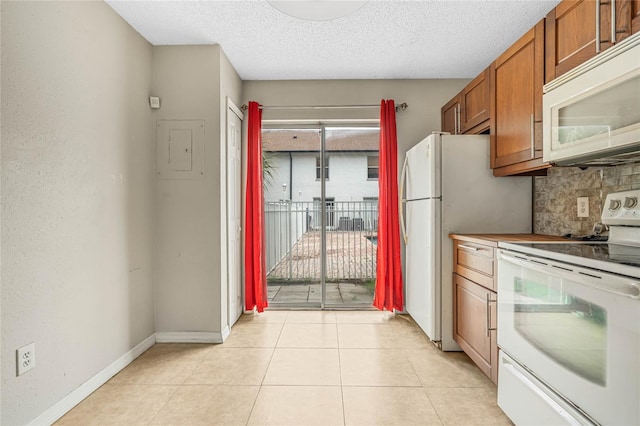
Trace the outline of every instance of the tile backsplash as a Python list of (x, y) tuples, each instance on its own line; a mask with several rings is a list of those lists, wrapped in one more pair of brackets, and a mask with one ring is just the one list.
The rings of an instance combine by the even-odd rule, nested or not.
[[(541, 234), (562, 235), (569, 233), (576, 235), (590, 235), (594, 224), (600, 220), (604, 200), (608, 193), (640, 188), (640, 163), (622, 166), (598, 168), (594, 167), (583, 170), (576, 167), (560, 167), (548, 169), (548, 176), (534, 178), (535, 195), (534, 202), (534, 231)], [(589, 197), (589, 218), (577, 218), (577, 197)]]

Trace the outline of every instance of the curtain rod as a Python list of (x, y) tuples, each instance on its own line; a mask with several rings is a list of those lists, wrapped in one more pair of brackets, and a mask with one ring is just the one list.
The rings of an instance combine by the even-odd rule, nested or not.
[[(265, 110), (265, 109), (280, 110), (302, 110), (331, 109), (368, 109), (379, 108), (380, 106), (379, 104), (373, 105), (328, 105), (306, 106), (260, 106), (260, 109)], [(408, 108), (408, 103), (402, 103), (395, 106), (396, 112), (403, 111)], [(244, 104), (240, 107), (244, 111), (248, 110), (248, 105)]]

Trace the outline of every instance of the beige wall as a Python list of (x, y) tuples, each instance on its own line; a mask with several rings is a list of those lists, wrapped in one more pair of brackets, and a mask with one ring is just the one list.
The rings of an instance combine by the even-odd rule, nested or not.
[[(398, 144), (398, 159), (403, 159), (406, 151), (433, 131), (440, 131), (440, 108), (465, 86), (469, 80), (332, 80), (276, 81), (245, 81), (243, 87), (243, 98), (245, 103), (252, 99), (264, 105), (334, 105), (379, 104), (382, 99), (394, 99), (397, 104), (405, 102), (409, 105), (408, 109), (397, 114)], [(297, 118), (379, 118), (379, 109), (363, 111), (352, 110), (299, 112), (287, 111), (265, 111), (262, 119)]]
[[(151, 46), (104, 3), (94, 2), (1, 2), (2, 167), (2, 395), (2, 425), (27, 424), (154, 332), (153, 299), (154, 148), (151, 115), (148, 100), (151, 84)], [(16, 378), (15, 349), (35, 341), (36, 368), (24, 375)]]
[(153, 113), (155, 121), (162, 120), (205, 120), (204, 175), (200, 178), (187, 180), (157, 179), (156, 191), (157, 235), (156, 287), (156, 332), (200, 332), (202, 339), (219, 340), (226, 326), (226, 249), (225, 132), (225, 97), (230, 96), (237, 101), (241, 95), (239, 79), (219, 46), (211, 46), (157, 46), (153, 48), (153, 93), (161, 98), (161, 108)]

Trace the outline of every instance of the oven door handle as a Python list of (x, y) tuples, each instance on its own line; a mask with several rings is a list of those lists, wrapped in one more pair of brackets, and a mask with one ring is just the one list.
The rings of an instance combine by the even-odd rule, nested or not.
[(505, 261), (533, 270), (577, 282), (606, 292), (628, 297), (633, 299), (640, 300), (640, 282), (632, 282), (622, 277), (593, 270), (582, 269), (571, 265), (553, 262), (546, 259), (534, 258), (524, 255), (516, 255), (508, 254), (501, 250), (498, 253), (498, 258)]

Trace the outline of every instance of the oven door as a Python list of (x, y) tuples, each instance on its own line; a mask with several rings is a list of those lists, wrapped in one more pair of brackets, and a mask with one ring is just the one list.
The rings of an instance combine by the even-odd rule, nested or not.
[(498, 282), (498, 346), (549, 387), (557, 392), (596, 422), (603, 424), (640, 425), (640, 280), (602, 272), (499, 249)]

